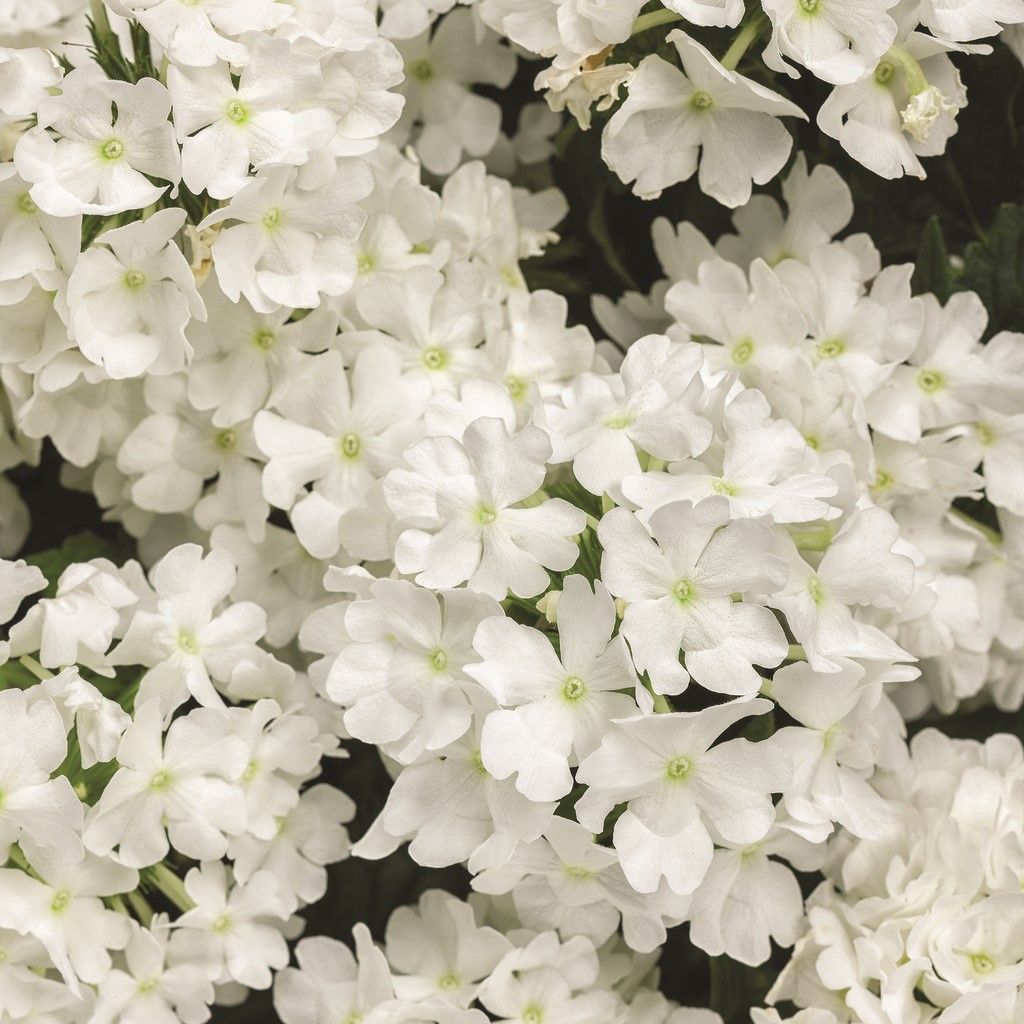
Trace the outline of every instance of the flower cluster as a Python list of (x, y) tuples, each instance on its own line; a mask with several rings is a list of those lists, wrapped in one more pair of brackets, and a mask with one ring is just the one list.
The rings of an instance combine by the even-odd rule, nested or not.
[(468, 904), (440, 890), (427, 890), (415, 907), (400, 907), (389, 917), (382, 948), (375, 946), (364, 924), (354, 930), (355, 952), (337, 940), (320, 937), (301, 939), (296, 948), (297, 967), (288, 968), (276, 976), (274, 1006), (284, 1024), (328, 1024), (339, 1019), (369, 1022), (408, 1021), (424, 1024), (484, 1024), (495, 1019), (509, 1024), (538, 1024), (543, 1021), (584, 1021), (600, 1024), (629, 1021), (635, 1024), (721, 1024), (721, 1017), (712, 1011), (677, 1006), (656, 991), (657, 973), (653, 957), (635, 954), (614, 938), (597, 947), (583, 935), (562, 941), (555, 932), (524, 929), (513, 910), (503, 902), (473, 898)]
[(1021, 791), (1024, 786), (1024, 753), (1019, 738), (1002, 733), (983, 742), (951, 740), (934, 730), (924, 730), (912, 740), (910, 761), (901, 770), (876, 776), (873, 784), (900, 816), (875, 839), (856, 838), (845, 831), (830, 842), (824, 880), (808, 900), (809, 928), (770, 996), (821, 1009), (821, 1023), (858, 1021), (903, 1024), (932, 1019), (943, 1022), (1017, 1021), (1024, 1011), (1024, 853)]
[[(295, 911), (323, 896), (328, 881), (325, 865), (348, 856), (347, 823), (355, 810), (347, 795), (317, 779), (323, 758), (340, 756), (341, 722), (305, 677), (257, 646), (267, 621), (259, 605), (226, 601), (237, 572), (229, 556), (185, 544), (172, 550), (146, 578), (136, 561), (119, 568), (103, 559), (71, 565), (9, 630), (0, 655), (0, 860), (0, 1011), (5, 1019), (92, 1022), (132, 1021), (151, 1016), (197, 1024), (208, 1019), (213, 999), (271, 985), (272, 972), (288, 963), (287, 937), (295, 935)], [(48, 586), (40, 570), (21, 561), (0, 561), (1, 615), (9, 621), (25, 598)]]
[[(951, 1024), (1021, 1014), (1021, 748), (1006, 737), (966, 747), (920, 732), (907, 752), (907, 722), (975, 700), (1012, 712), (1024, 706), (1024, 335), (994, 332), (977, 294), (912, 294), (912, 265), (885, 265), (870, 237), (848, 234), (853, 195), (835, 170), (795, 157), (775, 199), (750, 193), (786, 166), (793, 142), (780, 117), (806, 118), (801, 104), (762, 83), (801, 67), (834, 88), (816, 119), (849, 153), (880, 174), (923, 173), (918, 157), (940, 153), (966, 100), (948, 53), (983, 51), (978, 39), (1024, 28), (1024, 0), (673, 0), (649, 10), (638, 0), (356, 0), (90, 0), (50, 0), (16, 11), (0, 2), (0, 474), (58, 452), (64, 485), (87, 492), (135, 544), (140, 561), (78, 560), (50, 581), (23, 559), (0, 562), (0, 1020), (84, 1024), (207, 1021), (213, 1005), (270, 987), (283, 1023), (721, 1024), (716, 1012), (675, 1006), (657, 991), (657, 952), (680, 924), (695, 948), (754, 967), (796, 946), (772, 998), (794, 1002), (799, 1024)], [(558, 115), (567, 106), (581, 126), (618, 104), (601, 129), (604, 161), (644, 198), (696, 174), (701, 190), (736, 211), (733, 232), (712, 241), (689, 222), (654, 221), (652, 242), (664, 275), (646, 292), (593, 300), (597, 339), (556, 291), (528, 287), (523, 263), (546, 253), (568, 208), (546, 164), (576, 129)], [(302, 938), (299, 912), (325, 895), (327, 864), (348, 857), (352, 800), (319, 777), (347, 740), (376, 747), (393, 782), (353, 854), (378, 860), (404, 847), (419, 866), (467, 865), (470, 902), (434, 890), (394, 914), (379, 947), (359, 924), (353, 951), (326, 936)], [(536, 80), (551, 104), (527, 103), (512, 124), (494, 99), (529, 52), (553, 62)], [(17, 557), (32, 525), (17, 487), (0, 475), (0, 555)], [(963, 511), (970, 500), (995, 508), (998, 531)], [(826, 879), (805, 906), (800, 875), (822, 870)], [(760, 40), (765, 68), (738, 69)], [(753, 1009), (755, 1024), (781, 1020), (776, 1009)]]
[[(551, 59), (551, 66), (536, 76), (553, 110), (569, 109), (584, 130), (590, 127), (592, 114), (619, 104), (602, 129), (602, 153), (607, 164), (644, 199), (697, 173), (701, 190), (729, 207), (741, 206), (750, 198), (752, 181), (762, 184), (776, 175), (786, 162), (793, 142), (780, 117), (807, 118), (807, 113), (785, 95), (790, 79), (799, 79), (801, 68), (832, 88), (816, 115), (817, 127), (863, 165), (885, 178), (926, 174), (920, 158), (942, 154), (968, 97), (949, 53), (985, 54), (992, 48), (976, 41), (1007, 32), (1007, 40), (1019, 53), (1024, 7), (1018, 0), (957, 0), (947, 3), (918, 0), (765, 0), (747, 5), (741, 0), (664, 0), (648, 10), (642, 0), (593, 5), (578, 0), (478, 0), (482, 21), (534, 55)], [(725, 29), (737, 29), (730, 42), (712, 53)], [(778, 77), (778, 92), (758, 81)], [(663, 25), (679, 21), (685, 25), (666, 34)], [(711, 50), (696, 38), (714, 39)], [(761, 46), (760, 60), (747, 51)], [(739, 74), (741, 60), (749, 74)], [(629, 95), (619, 103), (623, 86)]]

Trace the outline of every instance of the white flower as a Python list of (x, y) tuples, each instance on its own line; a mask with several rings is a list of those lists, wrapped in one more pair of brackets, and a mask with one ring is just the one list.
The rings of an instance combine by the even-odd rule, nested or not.
[(201, 293), (208, 310), (207, 321), (193, 321), (186, 332), (195, 354), (188, 373), (187, 390), (189, 403), (197, 410), (213, 410), (212, 423), (219, 428), (229, 427), (253, 416), (261, 409), (272, 407), (285, 395), (305, 364), (300, 353), (322, 351), (328, 348), (337, 331), (337, 316), (325, 306), (296, 321), (290, 321), (293, 310), (284, 307), (272, 313), (262, 314), (255, 311), (243, 297), (233, 302), (212, 282)]
[(418, 908), (400, 907), (389, 917), (385, 937), (385, 950), (388, 961), (397, 974), (393, 980), (398, 999), (420, 1002), (437, 999), (465, 1008), (475, 997), (481, 981), (485, 981), (512, 946), (508, 939), (494, 928), (477, 926), (472, 907), (447, 893), (432, 888), (419, 897)]
[(274, 313), (283, 306), (308, 309), (320, 306), (321, 294), (342, 295), (352, 286), (357, 268), (353, 245), (367, 217), (355, 204), (370, 192), (373, 180), (365, 164), (357, 160), (340, 160), (326, 182), (288, 166), (268, 168), (249, 181), (226, 206), (213, 211), (197, 226), (202, 230), (225, 221), (238, 221), (222, 229), (212, 245), (214, 266), (220, 288), (233, 303), (243, 294), (257, 313)]
[(313, 56), (295, 51), (289, 41), (251, 33), (242, 36), (251, 53), (235, 85), (228, 64), (222, 62), (210, 67), (183, 68), (172, 65), (168, 71), (168, 85), (174, 108), (175, 133), (182, 146), (182, 177), (188, 189), (197, 194), (205, 190), (216, 199), (233, 197), (249, 180), (249, 168), (275, 164), (305, 164), (311, 151), (329, 143), (336, 129), (335, 119), (325, 108), (293, 109), (320, 92), (322, 85), (319, 64)]
[[(957, 130), (955, 116), (967, 103), (966, 91), (946, 51), (960, 48), (920, 32), (912, 32), (858, 79), (836, 87), (819, 110), (817, 124), (826, 134), (838, 140), (845, 150), (863, 165), (886, 179), (911, 174), (923, 179), (926, 174), (918, 157), (942, 154), (947, 141)], [(922, 120), (920, 107), (927, 107), (928, 117)]]
[(354, 737), (385, 747), (389, 754), (404, 764), (415, 762), (425, 751), (440, 750), (464, 734), (472, 722), (472, 707), (465, 691), (473, 685), (464, 668), (475, 656), (471, 641), (480, 621), (502, 613), (494, 598), (463, 589), (432, 592), (403, 581), (380, 580), (371, 586), (369, 599), (351, 603), (345, 615), (345, 628), (352, 640), (333, 662), (325, 685), (331, 699), (347, 707), (344, 724)]
[(872, 70), (896, 38), (897, 24), (886, 12), (897, 4), (897, 0), (763, 0), (763, 5), (772, 21), (772, 37), (764, 53), (765, 63), (774, 70), (796, 77), (797, 73), (781, 58), (786, 56), (802, 64), (818, 77), (831, 83), (851, 83)]
[[(144, 78), (135, 84), (108, 80), (97, 65), (89, 63), (68, 73), (61, 82), (62, 95), (43, 100), (38, 107), (38, 125), (20, 138), (13, 157), (20, 175), (32, 185), (28, 194), (41, 209), (56, 216), (71, 216), (82, 213), (107, 215), (148, 206), (161, 197), (168, 187), (152, 185), (147, 175), (175, 184), (180, 180), (180, 157), (169, 120), (170, 98), (166, 88), (153, 78)], [(48, 128), (59, 135), (55, 141)]]
[(47, 586), (47, 581), (38, 567), (28, 565), (22, 558), (15, 561), (0, 558), (0, 623), (7, 623), (13, 617), (21, 603), (28, 595), (43, 589)]
[(273, 29), (288, 17), (289, 7), (272, 0), (193, 0), (187, 4), (175, 0), (107, 0), (112, 9), (126, 17), (136, 19), (162, 48), (173, 64), (187, 66), (210, 66), (220, 59), (241, 66), (248, 62), (249, 50), (236, 39), (245, 31), (265, 31)]
[(412, 470), (393, 469), (383, 481), (388, 503), (397, 517), (422, 525), (405, 529), (398, 538), (394, 560), (402, 573), (415, 573), (420, 586), (445, 587), (468, 581), (470, 588), (503, 600), (509, 590), (523, 598), (539, 594), (548, 584), (547, 568), (559, 571), (570, 568), (579, 553), (571, 538), (585, 527), (586, 513), (561, 499), (548, 499), (531, 508), (510, 507), (532, 496), (543, 482), (551, 447), (542, 431), (530, 426), (510, 436), (502, 420), (481, 417), (468, 427), (461, 443), (450, 437), (427, 438), (412, 446), (404, 455)]
[(770, 603), (785, 613), (788, 625), (805, 649), (810, 665), (818, 671), (838, 671), (838, 666), (829, 656), (841, 655), (856, 657), (865, 644), (864, 655), (906, 661), (907, 655), (875, 627), (854, 620), (853, 607), (869, 604), (881, 608), (896, 608), (911, 595), (914, 578), (914, 565), (910, 557), (892, 550), (899, 537), (899, 527), (890, 514), (880, 507), (854, 511), (832, 541), (816, 568), (799, 558), (790, 562), (790, 579), (782, 591), (770, 599)]
[(31, 934), (42, 942), (54, 964), (73, 993), (80, 994), (79, 979), (88, 984), (99, 984), (113, 966), (108, 950), (125, 948), (130, 936), (128, 917), (106, 908), (100, 897), (122, 894), (134, 890), (138, 884), (138, 873), (133, 869), (87, 853), (84, 859), (69, 862), (51, 850), (43, 850), (26, 841), (22, 849), (35, 877), (18, 869), (0, 869), (0, 926)]
[[(692, 676), (702, 685), (722, 693), (756, 693), (761, 681), (752, 663), (773, 667), (781, 662), (787, 648), (780, 625), (766, 608), (732, 602), (732, 594), (745, 591), (772, 593), (785, 582), (785, 565), (768, 551), (774, 540), (767, 526), (749, 519), (730, 522), (728, 503), (717, 495), (694, 506), (686, 501), (665, 504), (650, 516), (649, 533), (633, 513), (621, 508), (613, 509), (602, 518), (598, 532), (603, 548), (601, 575), (612, 594), (627, 601), (621, 632), (628, 640), (637, 669), (647, 672), (657, 693), (681, 693)], [(680, 662), (679, 653), (685, 653), (686, 667)]]
[(617, 493), (624, 477), (641, 471), (639, 452), (667, 461), (701, 454), (711, 441), (712, 426), (698, 411), (698, 403), (704, 389), (700, 377), (704, 349), (695, 345), (676, 347), (663, 335), (648, 335), (631, 345), (617, 377), (581, 373), (561, 395), (562, 408), (552, 402), (538, 409), (535, 418), (552, 439), (554, 463), (572, 460), (574, 476), (593, 494)]
[(468, 666), (467, 672), (484, 685), (500, 704), (513, 709), (493, 712), (485, 721), (481, 738), (481, 759), (485, 768), (498, 780), (517, 772), (516, 788), (533, 801), (558, 800), (571, 790), (573, 782), (569, 768), (596, 749), (611, 720), (637, 713), (634, 699), (612, 691), (639, 686), (622, 636), (611, 637), (616, 618), (614, 604), (603, 584), (596, 582), (593, 594), (584, 576), (566, 576), (558, 603), (559, 655), (544, 634), (502, 616), (485, 619), (477, 629), (472, 644), (484, 662)]
[(225, 865), (217, 861), (205, 861), (198, 867), (192, 868), (184, 878), (185, 891), (197, 906), (178, 917), (168, 950), (180, 963), (192, 963), (207, 969), (218, 985), (233, 980), (253, 989), (268, 989), (272, 982), (272, 969), (279, 970), (288, 964), (288, 947), (276, 921), (282, 923), (288, 913), (280, 900), (276, 879), (270, 872), (258, 871), (245, 883), (232, 882)]
[(117, 751), (119, 768), (88, 815), (84, 836), (88, 850), (106, 856), (117, 846), (120, 863), (141, 868), (161, 861), (171, 846), (196, 859), (223, 857), (227, 847), (226, 835), (241, 832), (247, 827), (247, 812), (244, 796), (236, 784), (249, 762), (247, 744), (232, 732), (231, 721), (224, 709), (200, 708), (172, 722), (164, 739), (159, 701), (148, 701), (139, 708)]
[(0, 47), (0, 111), (9, 117), (26, 118), (36, 113), (40, 104), (51, 95), (49, 90), (61, 82), (63, 70), (51, 53), (41, 48), (16, 48)]
[(327, 892), (328, 876), (325, 865), (347, 858), (351, 845), (345, 824), (355, 815), (355, 804), (343, 792), (325, 784), (317, 784), (303, 791), (296, 806), (276, 821), (276, 833), (270, 840), (260, 840), (249, 832), (229, 837), (228, 855), (232, 861), (235, 878), (245, 883), (258, 871), (268, 871), (277, 879), (279, 896), (286, 906), (316, 903)]
[(60, 714), (52, 704), (45, 700), (29, 704), (25, 692), (17, 689), (0, 690), (0, 860), (6, 862), (12, 843), (30, 840), (42, 847), (49, 847), (71, 862), (81, 859), (84, 852), (79, 834), (83, 819), (83, 807), (65, 775), (50, 778), (67, 755), (66, 734)]
[(539, 1021), (586, 1021), (590, 1024), (609, 1024), (616, 1019), (616, 1006), (611, 992), (593, 987), (598, 974), (598, 960), (593, 945), (584, 936), (576, 936), (561, 944), (554, 932), (546, 932), (534, 937), (525, 948), (510, 950), (481, 987), (479, 1001), (504, 1024)]
[[(427, 382), (418, 375), (402, 374), (400, 356), (381, 345), (361, 351), (350, 373), (346, 373), (340, 353), (329, 351), (308, 359), (291, 380), (291, 391), (277, 402), (278, 413), (262, 410), (254, 420), (255, 439), (268, 459), (262, 478), (263, 494), (273, 505), (290, 510), (295, 533), (305, 548), (317, 557), (333, 557), (344, 542), (351, 516), (366, 507), (370, 487), (401, 462), (402, 451), (421, 436), (420, 416), (428, 395)], [(306, 493), (306, 484), (313, 484), (312, 492)]]
[(738, 720), (770, 710), (771, 702), (759, 698), (735, 701), (701, 710), (621, 719), (603, 739), (600, 747), (582, 763), (576, 777), (589, 787), (575, 806), (578, 819), (595, 834), (601, 832), (606, 815), (618, 803), (629, 805), (614, 826), (613, 839), (625, 875), (638, 892), (655, 892), (663, 875), (674, 892), (686, 895), (696, 890), (712, 862), (713, 844), (705, 819), (724, 839), (741, 844), (756, 842), (765, 836), (776, 816), (769, 793), (779, 785), (778, 771), (765, 750), (745, 740), (729, 740), (710, 749), (718, 735)]
[(520, 794), (511, 780), (494, 780), (480, 760), (480, 727), (487, 713), (497, 706), (482, 688), (476, 695), (473, 729), (445, 749), (401, 771), (390, 791), (385, 807), (368, 832), (353, 847), (353, 855), (376, 859), (388, 855), (404, 841), (410, 840), (409, 853), (419, 865), (444, 866), (472, 858), (471, 870), (505, 862), (519, 841), (529, 842), (539, 837), (554, 813), (555, 802), (535, 803)]
[(93, 685), (80, 676), (77, 667), (73, 666), (42, 682), (29, 693), (29, 697), (39, 696), (53, 704), (61, 715), (66, 733), (75, 728), (82, 768), (87, 769), (100, 762), (113, 760), (122, 735), (131, 718), (118, 703), (106, 697)]
[(207, 313), (196, 289), (191, 269), (173, 239), (186, 218), (182, 209), (168, 209), (154, 213), (148, 220), (134, 222), (104, 233), (95, 240), (102, 246), (91, 247), (80, 257), (68, 284), (71, 334), (84, 356), (116, 379), (152, 374), (167, 375), (182, 369), (193, 352), (185, 336), (185, 328), (193, 317), (204, 320)]
[(212, 684), (211, 676), (225, 683), (239, 660), (259, 657), (255, 643), (266, 629), (266, 612), (253, 602), (237, 602), (218, 615), (214, 611), (235, 585), (236, 569), (232, 558), (225, 551), (213, 551), (204, 557), (197, 544), (177, 546), (160, 561), (150, 574), (156, 591), (155, 611), (141, 610), (135, 614), (121, 643), (111, 652), (110, 661), (116, 665), (144, 665), (149, 669), (142, 681), (137, 701), (139, 705), (156, 696), (166, 717), (191, 695), (204, 705), (218, 707), (224, 703)]
[(131, 936), (123, 951), (124, 969), (114, 968), (99, 985), (96, 1009), (90, 1020), (91, 1024), (112, 1024), (119, 1021), (180, 1021), (184, 1024), (202, 1024), (209, 1019), (209, 1005), (214, 1001), (214, 988), (205, 965), (168, 962), (167, 946), (170, 930), (166, 916), (158, 913), (145, 929), (130, 920)]
[(449, 174), (458, 167), (463, 151), (473, 157), (483, 157), (494, 147), (500, 129), (501, 109), (495, 102), (471, 91), (473, 85), (479, 83), (505, 88), (512, 79), (517, 62), (508, 47), (499, 44), (498, 37), (486, 28), (481, 32), (469, 10), (459, 8), (443, 19), (432, 34), (428, 31), (397, 43), (405, 63), (406, 77), (399, 89), (407, 101), (395, 131), (401, 136), (407, 134), (416, 121), (424, 122), (415, 142), (417, 154), (426, 168), (436, 174)]
[(335, 1024), (339, 1019), (372, 1022), (376, 1016), (373, 1012), (378, 1006), (393, 1000), (394, 991), (390, 968), (381, 950), (376, 947), (367, 927), (360, 923), (353, 930), (355, 953), (341, 941), (323, 936), (303, 938), (294, 949), (298, 967), (286, 967), (277, 974), (274, 987), (274, 1007), (284, 1024)]
[(90, 562), (71, 564), (59, 577), (54, 597), (40, 599), (10, 631), (12, 653), (18, 655), (38, 650), (42, 666), (53, 669), (80, 664), (106, 675), (113, 675), (104, 656), (128, 609), (138, 602), (138, 596), (114, 565), (106, 559), (95, 559)]
[(698, 167), (698, 150), (702, 150), (698, 178), (701, 190), (729, 207), (740, 206), (750, 198), (752, 180), (763, 185), (783, 167), (793, 143), (778, 116), (806, 117), (797, 106), (760, 85), (723, 67), (703, 46), (677, 29), (667, 36), (676, 46), (684, 73), (654, 54), (644, 58), (631, 79), (628, 98), (607, 124), (602, 141), (602, 158), (626, 182), (635, 181), (633, 192), (643, 198), (657, 198), (666, 187), (688, 179)]

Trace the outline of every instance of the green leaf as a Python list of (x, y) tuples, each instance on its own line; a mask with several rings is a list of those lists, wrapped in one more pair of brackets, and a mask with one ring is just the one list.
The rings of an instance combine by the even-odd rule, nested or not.
[(1024, 331), (1024, 206), (1006, 203), (999, 208), (985, 241), (972, 243), (967, 246), (964, 256), (965, 266), (958, 288), (977, 292), (989, 313), (988, 337), (1003, 330)]
[(722, 955), (710, 958), (711, 980), (710, 1007), (721, 1015), (727, 1024), (737, 1024), (748, 1021), (750, 1007), (763, 1006), (766, 994), (777, 976), (777, 971), (766, 965), (750, 967)]
[(929, 292), (934, 294), (942, 304), (946, 303), (954, 288), (954, 276), (945, 245), (939, 218), (933, 215), (925, 226), (917, 252), (915, 269), (911, 280), (912, 290), (915, 295)]
[(603, 255), (607, 265), (627, 288), (639, 291), (637, 284), (623, 263), (618, 250), (610, 235), (605, 203), (607, 193), (603, 190), (593, 196), (587, 219), (587, 227), (589, 235), (597, 245)]

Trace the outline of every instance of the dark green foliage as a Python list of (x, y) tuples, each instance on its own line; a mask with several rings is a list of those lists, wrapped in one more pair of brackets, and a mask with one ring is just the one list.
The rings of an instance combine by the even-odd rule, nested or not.
[(1003, 330), (1024, 331), (1024, 206), (1006, 203), (999, 208), (984, 240), (968, 244), (964, 256), (965, 267), (958, 287), (977, 292), (989, 312), (988, 337)]

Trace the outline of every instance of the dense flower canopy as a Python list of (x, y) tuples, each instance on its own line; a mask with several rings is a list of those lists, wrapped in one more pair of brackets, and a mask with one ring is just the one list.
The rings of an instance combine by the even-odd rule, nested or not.
[(0, 1023), (5, 1024), (200, 1024), (239, 1019), (304, 1024), (971, 1024), (1024, 1022), (1024, 333), (1024, 137), (1014, 103), (1024, 76), (1024, 0), (47, 0), (0, 3)]

